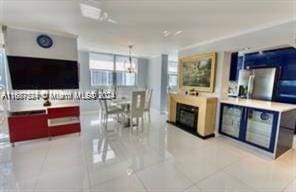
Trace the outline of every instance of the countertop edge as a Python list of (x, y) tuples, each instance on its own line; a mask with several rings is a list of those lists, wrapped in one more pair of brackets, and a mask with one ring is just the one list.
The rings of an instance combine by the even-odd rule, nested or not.
[(231, 104), (240, 106), (257, 108), (259, 109), (268, 110), (280, 112), (284, 112), (289, 111), (296, 110), (296, 105), (292, 104), (283, 103), (268, 101), (256, 100), (250, 99), (232, 98), (224, 98), (219, 101), (220, 103)]

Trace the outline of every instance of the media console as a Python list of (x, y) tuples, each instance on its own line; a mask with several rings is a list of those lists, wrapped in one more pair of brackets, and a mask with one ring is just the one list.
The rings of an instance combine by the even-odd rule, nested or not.
[(81, 130), (80, 125), (80, 110), (78, 104), (65, 105), (55, 105), (47, 107), (43, 107), (21, 108), (13, 110), (9, 110), (8, 122), (9, 128), (10, 141), (13, 147), (15, 142), (24, 141), (34, 139), (43, 138), (47, 138), (51, 139), (51, 137), (56, 136), (73, 133), (80, 133)]

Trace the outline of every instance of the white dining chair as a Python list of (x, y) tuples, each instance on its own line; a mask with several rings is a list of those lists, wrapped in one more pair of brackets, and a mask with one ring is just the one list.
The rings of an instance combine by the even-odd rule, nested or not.
[(144, 109), (145, 115), (146, 113), (150, 122), (151, 120), (151, 113), (150, 115), (151, 102), (153, 90), (151, 89), (146, 89), (145, 94), (145, 105)]
[(130, 109), (129, 113), (130, 123), (131, 131), (133, 127), (133, 120), (136, 119), (137, 126), (139, 126), (139, 119), (141, 119), (142, 126), (143, 124), (144, 110), (145, 106), (145, 91), (135, 91), (133, 92), (132, 93), (132, 97)]
[(118, 122), (119, 120), (119, 116), (123, 113), (123, 109), (120, 106), (116, 105), (108, 105), (107, 100), (105, 99), (100, 99), (99, 102), (100, 102), (101, 112), (101, 116), (102, 122), (105, 126), (105, 127), (107, 131), (108, 121), (109, 116), (114, 115), (116, 115), (117, 119)]

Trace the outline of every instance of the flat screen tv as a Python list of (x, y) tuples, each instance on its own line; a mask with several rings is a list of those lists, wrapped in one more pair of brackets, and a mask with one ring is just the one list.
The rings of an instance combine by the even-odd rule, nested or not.
[(16, 90), (21, 90), (52, 89), (78, 89), (79, 85), (78, 69), (78, 65), (77, 61), (57, 60), (25, 57), (7, 56), (10, 74), (12, 84), (12, 88)]

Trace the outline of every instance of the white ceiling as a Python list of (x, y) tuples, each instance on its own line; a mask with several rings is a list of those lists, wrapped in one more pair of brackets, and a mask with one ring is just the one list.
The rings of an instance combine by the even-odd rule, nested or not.
[[(111, 17), (119, 23), (117, 24), (108, 23), (89, 19), (81, 16), (79, 4), (82, 0), (0, 0), (0, 23), (10, 26), (53, 32), (71, 33), (79, 36), (79, 49), (84, 50), (124, 54), (128, 54), (128, 44), (135, 44), (134, 53), (139, 56), (151, 56), (158, 55), (162, 53), (176, 53), (178, 50), (191, 45), (210, 40), (243, 32), (254, 28), (279, 22), (292, 20), (296, 18), (296, 0), (188, 0), (109, 0), (101, 1), (101, 8), (108, 12)], [(163, 33), (164, 29), (171, 32), (184, 31), (180, 36), (164, 38)]]

